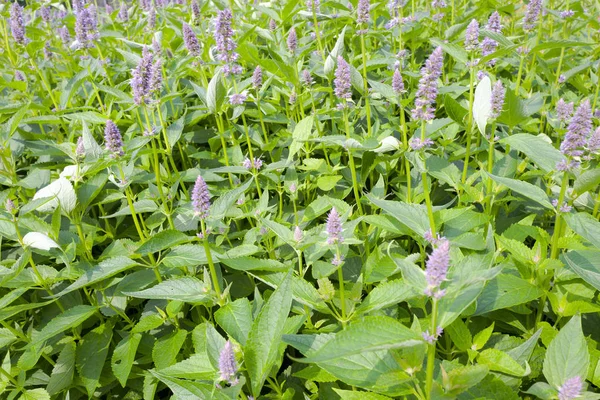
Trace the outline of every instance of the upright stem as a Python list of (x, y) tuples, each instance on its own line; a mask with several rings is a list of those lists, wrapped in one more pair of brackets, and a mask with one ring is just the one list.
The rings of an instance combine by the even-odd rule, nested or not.
[[(467, 178), (468, 166), (470, 157), (470, 153), (472, 140), (472, 128), (474, 92), (474, 69), (472, 65), (469, 70), (470, 72), (469, 104), (467, 127), (467, 131), (466, 133), (467, 139), (465, 157), (462, 176), (461, 182), (464, 185)], [(473, 57), (471, 57), (471, 62), (473, 62)]]
[[(492, 124), (492, 129), (490, 135), (489, 141), (488, 156), (487, 171), (489, 175), (493, 172), (494, 154), (495, 132), (496, 124), (495, 120)], [(488, 177), (486, 188), (487, 204), (488, 213), (492, 212), (491, 211), (492, 197), (492, 189), (493, 185), (492, 183), (492, 179)]]
[(405, 170), (407, 182), (407, 202), (410, 203), (412, 202), (411, 174), (410, 163), (406, 155), (409, 149), (407, 130), (405, 119), (405, 115), (404, 110), (400, 103), (400, 115), (402, 138), (404, 150), (404, 155), (403, 157), (405, 165)]
[[(436, 232), (435, 221), (433, 213), (432, 204), (430, 196), (430, 190), (428, 182), (428, 177), (426, 172), (422, 173), (423, 190), (426, 203), (429, 222), (432, 236), (436, 238)], [(421, 139), (423, 143), (425, 140), (425, 129), (426, 123), (424, 119), (421, 124)], [(426, 158), (423, 152), (423, 162), (426, 166)]]
[(363, 73), (364, 91), (366, 112), (367, 126), (367, 134), (369, 138), (372, 136), (371, 117), (371, 113), (369, 95), (367, 76), (367, 60), (366, 56), (365, 35), (361, 33), (361, 46), (363, 69)]
[(210, 248), (208, 240), (208, 235), (206, 229), (204, 220), (201, 220), (201, 228), (203, 239), (202, 239), (207, 259), (209, 266), (213, 287), (215, 290), (220, 300), (221, 297), (221, 291), (219, 283)]
[(561, 189), (558, 200), (557, 205), (557, 213), (555, 217), (555, 223), (553, 235), (551, 241), (551, 259), (557, 259), (559, 254), (559, 249), (558, 242), (560, 238), (562, 229), (562, 218), (560, 210), (563, 204), (569, 180), (567, 171), (563, 173)]
[[(433, 376), (435, 364), (435, 360), (436, 346), (437, 341), (435, 340), (430, 344), (428, 346), (427, 355), (426, 378), (426, 385), (425, 392), (427, 400), (431, 400), (431, 393), (433, 381)], [(431, 326), (431, 335), (436, 336), (437, 326), (437, 316), (438, 300), (434, 298), (432, 301)]]
[(518, 73), (516, 81), (515, 90), (515, 95), (518, 95), (519, 93), (520, 84), (522, 75), (525, 56), (522, 55), (520, 59), (520, 61)]
[[(352, 180), (355, 199), (357, 204), (357, 208), (360, 216), (364, 215), (363, 212), (361, 203), (360, 198), (361, 200), (358, 184), (355, 165), (352, 153), (352, 149), (348, 148), (349, 163), (351, 171)], [(350, 136), (350, 128), (347, 111), (347, 108), (344, 108), (344, 120), (345, 124), (346, 136), (349, 140)]]
[(346, 312), (345, 297), (344, 282), (342, 266), (343, 266), (343, 262), (341, 260), (341, 256), (338, 244), (336, 246), (336, 257), (340, 264), (337, 271), (338, 275), (339, 286), (340, 304), (342, 323), (343, 328), (345, 328), (346, 322)]

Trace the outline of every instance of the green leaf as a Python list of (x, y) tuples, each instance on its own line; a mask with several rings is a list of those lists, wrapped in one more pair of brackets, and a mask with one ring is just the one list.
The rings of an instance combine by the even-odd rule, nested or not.
[(222, 82), (221, 74), (222, 73), (218, 72), (213, 75), (208, 85), (206, 97), (207, 107), (211, 113), (219, 113), (223, 104), (226, 94), (226, 90)]
[(399, 322), (389, 317), (381, 316), (368, 316), (363, 319), (351, 324), (344, 330), (336, 334), (334, 338), (326, 343), (318, 350), (306, 358), (300, 360), (301, 362), (312, 363), (317, 363), (367, 352), (372, 352), (380, 350), (385, 350), (409, 347), (423, 343), (422, 337)]
[(122, 292), (128, 296), (145, 299), (161, 299), (182, 301), (192, 303), (202, 303), (208, 299), (208, 288), (204, 282), (194, 277), (188, 276), (186, 277), (178, 278), (166, 280), (150, 288), (144, 290), (131, 292)]
[(87, 392), (89, 397), (91, 397), (99, 385), (99, 381), (109, 349), (109, 345), (112, 338), (112, 325), (102, 324), (85, 335), (80, 342), (77, 350), (76, 359), (76, 365), (79, 375)]
[(402, 279), (398, 279), (380, 284), (371, 291), (356, 310), (356, 313), (366, 313), (384, 308), (389, 306), (399, 304), (418, 295), (412, 287)]
[(367, 197), (372, 203), (381, 208), (395, 218), (401, 223), (406, 226), (421, 237), (430, 230), (429, 222), (425, 206), (415, 204), (411, 204), (398, 201), (394, 201), (382, 200), (370, 194), (366, 194)]
[(51, 400), (50, 394), (44, 389), (40, 388), (36, 388), (38, 389), (26, 389), (22, 396), (19, 397), (19, 400)]
[(251, 388), (255, 398), (259, 395), (264, 382), (268, 376), (277, 359), (281, 338), (287, 318), (291, 308), (292, 299), (291, 282), (291, 273), (288, 273), (283, 281), (262, 308), (258, 316), (252, 325), (246, 344), (244, 347), (245, 363), (251, 383)]
[(491, 82), (488, 76), (484, 76), (482, 80), (477, 85), (475, 92), (473, 106), (473, 118), (477, 125), (481, 134), (485, 136), (485, 129), (489, 118), (491, 114)]
[(182, 134), (184, 126), (185, 117), (183, 116), (172, 123), (166, 130), (167, 136), (169, 143), (170, 148), (166, 150), (169, 151), (177, 142), (180, 138)]
[(526, 109), (523, 101), (511, 90), (506, 90), (504, 106), (503, 111), (498, 118), (498, 122), (505, 124), (512, 128), (519, 124), (527, 119), (529, 115)]
[(52, 373), (46, 389), (50, 395), (56, 394), (69, 387), (73, 379), (75, 365), (76, 345), (74, 341), (69, 341), (64, 346), (60, 353), (55, 365), (53, 368)]
[(224, 264), (230, 268), (241, 271), (259, 270), (272, 271), (286, 271), (289, 269), (287, 266), (276, 260), (266, 259), (261, 259), (252, 257), (248, 257), (230, 258), (220, 257), (219, 261)]
[(467, 366), (461, 366), (453, 369), (449, 372), (447, 381), (444, 385), (445, 390), (448, 394), (452, 394), (456, 395), (476, 385), (484, 379), (488, 373), (488, 368), (484, 365), (469, 365)]
[(135, 333), (133, 334), (129, 334), (120, 341), (115, 348), (111, 360), (111, 365), (113, 373), (123, 388), (126, 387), (127, 382), (137, 351), (140, 342), (142, 337), (141, 333)]
[(160, 370), (175, 364), (177, 356), (179, 353), (185, 341), (188, 332), (185, 330), (178, 330), (168, 335), (163, 336), (156, 341), (153, 347), (152, 354), (152, 358), (157, 369)]
[(169, 377), (161, 372), (150, 370), (149, 372), (166, 385), (173, 393), (177, 400), (194, 400), (203, 399), (226, 400), (232, 400), (225, 395), (212, 384), (188, 381)]
[(502, 139), (501, 142), (510, 145), (512, 149), (518, 150), (523, 153), (529, 158), (541, 169), (545, 172), (551, 172), (555, 170), (558, 163), (565, 159), (561, 152), (554, 147), (548, 140), (544, 139), (544, 135), (535, 136), (530, 134), (515, 134)]
[(29, 345), (31, 347), (42, 344), (53, 337), (66, 330), (80, 325), (89, 318), (96, 312), (96, 307), (88, 305), (79, 305), (65, 311), (53, 319), (36, 335), (35, 334)]
[(390, 400), (392, 398), (374, 393), (360, 391), (352, 391), (333, 388), (334, 391), (339, 395), (341, 400)]
[(68, 293), (104, 280), (138, 265), (138, 263), (126, 257), (119, 256), (104, 260), (90, 269), (85, 271), (83, 275), (70, 285), (54, 296), (55, 297), (61, 297)]
[(590, 250), (578, 250), (576, 251), (571, 251), (563, 255), (570, 269), (574, 271), (578, 275), (585, 281), (600, 291), (600, 251)]
[(450, 324), (464, 312), (477, 298), (483, 289), (485, 282), (481, 281), (476, 281), (458, 290), (449, 291), (447, 295), (443, 297), (439, 303), (438, 310), (439, 319), (438, 322), (439, 326), (444, 327)]
[(564, 217), (569, 227), (570, 228), (579, 235), (591, 243), (598, 249), (600, 250), (600, 223), (588, 213), (579, 212), (574, 214), (565, 214)]
[(469, 57), (467, 53), (464, 49), (457, 45), (453, 43), (448, 43), (437, 38), (429, 39), (433, 45), (442, 47), (443, 50), (450, 55), (456, 60), (466, 65), (469, 61)]
[(314, 115), (307, 116), (299, 122), (294, 129), (292, 136), (292, 142), (289, 148), (288, 161), (292, 160), (296, 153), (301, 149), (305, 142), (310, 138), (314, 121)]
[(146, 255), (158, 252), (190, 241), (190, 238), (182, 232), (175, 230), (164, 230), (153, 236), (141, 245), (136, 251), (137, 254)]
[(575, 180), (573, 188), (574, 192), (580, 195), (592, 190), (596, 189), (600, 183), (600, 168), (596, 168), (594, 169), (590, 169), (585, 171), (579, 176)]
[(492, 322), (492, 324), (486, 328), (477, 332), (473, 339), (473, 346), (475, 350), (478, 350), (483, 348), (490, 338), (494, 330), (495, 324), (495, 322)]
[(472, 337), (471, 333), (466, 325), (462, 320), (463, 319), (457, 318), (453, 323), (446, 327), (445, 332), (450, 335), (453, 343), (460, 351), (465, 351), (471, 348), (472, 344)]
[(526, 374), (525, 370), (519, 363), (506, 353), (497, 349), (492, 348), (483, 350), (479, 355), (477, 359), (478, 363), (485, 365), (491, 370), (501, 372), (508, 375), (518, 376), (520, 377)]
[(241, 298), (227, 304), (215, 312), (214, 316), (215, 320), (224, 331), (243, 346), (245, 346), (253, 322), (252, 313), (252, 307), (249, 300), (245, 298)]
[(523, 279), (513, 275), (501, 274), (489, 283), (487, 285), (477, 300), (477, 308), (474, 315), (483, 314), (494, 310), (511, 307), (516, 305), (525, 303), (537, 299), (543, 294), (543, 290)]
[(130, 333), (142, 333), (156, 328), (162, 325), (166, 321), (158, 314), (147, 314), (149, 315), (144, 315), (132, 329)]
[(199, 354), (194, 354), (190, 357), (180, 362), (161, 370), (161, 373), (167, 376), (181, 378), (204, 380), (213, 380), (217, 378), (217, 369), (214, 368), (207, 353), (203, 353)]
[(462, 126), (465, 122), (465, 118), (469, 112), (465, 108), (461, 106), (459, 102), (454, 99), (447, 93), (444, 97), (444, 106), (449, 117), (457, 123)]
[(527, 198), (532, 200), (549, 209), (554, 211), (554, 208), (550, 202), (546, 193), (540, 188), (534, 185), (527, 182), (504, 177), (497, 176), (492, 174), (488, 174), (493, 180), (507, 187), (513, 191), (518, 193)]
[(552, 386), (557, 387), (563, 385), (567, 379), (577, 376), (586, 379), (590, 362), (590, 357), (585, 339), (582, 330), (580, 315), (576, 315), (564, 326), (560, 330), (556, 337), (551, 342), (547, 349), (543, 365), (543, 373), (547, 380)]

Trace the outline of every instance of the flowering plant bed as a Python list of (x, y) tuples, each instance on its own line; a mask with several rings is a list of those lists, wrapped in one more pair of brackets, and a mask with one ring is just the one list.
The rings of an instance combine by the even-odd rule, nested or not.
[(62, 0), (1, 3), (0, 37), (0, 399), (367, 399), (599, 399), (600, 371), (600, 221), (600, 128), (598, 34), (595, 4), (511, 1), (498, 4), (450, 0), (418, 1), (170, 0)]

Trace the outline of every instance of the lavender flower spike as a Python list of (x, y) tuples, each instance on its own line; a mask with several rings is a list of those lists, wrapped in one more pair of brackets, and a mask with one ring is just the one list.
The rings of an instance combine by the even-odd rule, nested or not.
[(296, 31), (294, 27), (292, 27), (289, 32), (288, 34), (287, 41), (287, 46), (289, 51), (293, 54), (296, 52), (297, 46), (297, 35)]
[(96, 9), (94, 5), (90, 5), (79, 9), (76, 15), (76, 22), (75, 26), (76, 38), (78, 42), (79, 48), (83, 48), (86, 49), (94, 46), (93, 42), (99, 38), (99, 34), (97, 30), (97, 20)]
[(217, 59), (226, 64), (223, 69), (224, 75), (227, 76), (231, 74), (239, 74), (243, 71), (240, 66), (236, 64), (236, 62), (239, 56), (235, 51), (237, 45), (233, 38), (234, 32), (231, 26), (231, 22), (233, 17), (231, 10), (226, 9), (219, 11), (215, 22), (215, 31), (214, 36), (216, 43), (217, 53)]
[(583, 388), (583, 383), (581, 377), (575, 375), (575, 377), (567, 379), (562, 386), (559, 387), (558, 394), (558, 400), (573, 400), (580, 397), (581, 392)]
[(335, 207), (333, 207), (330, 212), (328, 216), (326, 227), (327, 239), (327, 244), (331, 245), (343, 242), (342, 231), (342, 226), (341, 222), (340, 217)]
[(85, 148), (83, 138), (84, 137), (80, 136), (77, 141), (76, 149), (75, 154), (76, 152), (76, 158), (79, 160), (83, 160), (81, 159), (85, 158)]
[(118, 14), (119, 19), (123, 22), (127, 22), (129, 20), (129, 16), (127, 4), (126, 3), (122, 3)]
[(227, 341), (224, 346), (220, 353), (218, 362), (220, 375), (220, 380), (225, 381), (233, 385), (238, 381), (236, 377), (238, 369), (235, 357), (232, 346), (230, 341)]
[(502, 111), (504, 103), (505, 97), (505, 89), (502, 84), (501, 80), (497, 80), (492, 89), (491, 98), (491, 113), (490, 118), (497, 118)]
[(310, 12), (320, 13), (320, 0), (307, 0), (306, 2), (306, 6)]
[(587, 144), (587, 148), (588, 152), (592, 153), (596, 153), (600, 151), (600, 128), (599, 126), (589, 138)]
[(569, 103), (566, 103), (562, 98), (557, 102), (556, 107), (556, 111), (558, 119), (563, 122), (568, 120), (572, 115), (574, 110), (574, 106), (573, 102)]
[(334, 91), (336, 96), (341, 99), (351, 99), (351, 76), (350, 65), (345, 61), (343, 57), (338, 56), (337, 61), (337, 68), (335, 72), (335, 77), (334, 81), (335, 89)]
[(523, 27), (525, 31), (530, 31), (535, 29), (542, 7), (542, 0), (532, 0), (527, 4), (526, 12), (525, 16), (523, 20)]
[(397, 68), (394, 72), (392, 80), (392, 87), (394, 91), (398, 94), (399, 94), (405, 91), (403, 79), (401, 74), (399, 70)]
[(24, 45), (26, 41), (25, 34), (25, 26), (23, 16), (23, 8), (16, 1), (12, 3), (10, 10), (10, 22), (11, 32), (13, 37), (18, 44)]
[(450, 247), (450, 242), (445, 239), (440, 239), (437, 246), (429, 256), (426, 265), (425, 274), (428, 286), (425, 292), (426, 295), (438, 298), (443, 296), (444, 292), (438, 289), (446, 277), (449, 265), (450, 257), (449, 253)]
[(592, 115), (590, 103), (588, 99), (584, 99), (581, 103), (571, 120), (568, 127), (567, 132), (561, 144), (560, 149), (562, 153), (568, 156), (579, 156), (583, 154), (581, 149), (585, 146), (587, 138), (592, 129)]
[(203, 220), (207, 218), (209, 213), (210, 203), (210, 194), (206, 183), (200, 174), (196, 180), (191, 193), (192, 205), (196, 216)]
[(260, 89), (262, 85), (263, 80), (263, 76), (261, 67), (259, 66), (258, 65), (254, 71), (252, 78), (252, 84), (255, 89)]
[(111, 120), (107, 120), (104, 133), (106, 149), (110, 151), (113, 157), (124, 156), (122, 137), (120, 132), (118, 128), (115, 123)]
[(370, 16), (369, 11), (370, 7), (370, 3), (369, 0), (360, 0), (358, 1), (357, 12), (357, 23), (360, 24), (368, 24), (369, 22)]
[(414, 119), (430, 122), (434, 117), (434, 110), (433, 105), (436, 99), (438, 92), (437, 81), (441, 75), (443, 64), (443, 51), (441, 47), (437, 47), (432, 53), (421, 70), (421, 77), (419, 81), (418, 90), (416, 96), (415, 107), (412, 111)]
[(197, 57), (200, 56), (200, 46), (196, 35), (190, 26), (185, 22), (182, 29), (183, 35), (183, 39), (186, 47), (191, 56)]
[(302, 72), (302, 79), (304, 82), (306, 86), (312, 86), (313, 82), (313, 80), (310, 72), (308, 69), (304, 69)]
[(472, 19), (466, 30), (465, 37), (465, 49), (468, 51), (474, 51), (478, 47), (479, 41), (479, 25), (478, 20)]
[(153, 55), (147, 46), (143, 47), (141, 60), (132, 72), (131, 86), (134, 102), (138, 105), (146, 104), (146, 98), (150, 92), (151, 69), (153, 62)]
[(500, 14), (496, 10), (489, 18), (486, 26), (486, 30), (496, 33), (500, 33), (502, 32), (502, 28)]
[(296, 242), (301, 242), (303, 238), (303, 233), (299, 226), (296, 226), (294, 230), (293, 237)]

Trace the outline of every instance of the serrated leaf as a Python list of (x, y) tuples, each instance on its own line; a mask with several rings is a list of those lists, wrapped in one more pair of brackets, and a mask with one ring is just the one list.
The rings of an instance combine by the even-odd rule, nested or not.
[(144, 290), (131, 292), (122, 292), (128, 296), (145, 299), (155, 299), (174, 300), (195, 303), (201, 303), (206, 301), (209, 289), (206, 284), (197, 278), (188, 276), (180, 278), (166, 280), (150, 288)]
[(577, 250), (575, 251), (570, 251), (563, 256), (571, 270), (581, 277), (584, 281), (590, 284), (598, 290), (600, 290), (600, 251), (590, 250)]
[(554, 211), (554, 208), (550, 202), (545, 192), (540, 188), (534, 185), (527, 182), (504, 177), (497, 176), (492, 174), (488, 174), (493, 180), (507, 187), (513, 191), (518, 193), (527, 198), (532, 200), (549, 209)]
[(253, 320), (252, 315), (252, 308), (249, 300), (245, 298), (241, 298), (227, 304), (214, 313), (215, 320), (224, 331), (243, 346), (245, 346), (249, 333), (251, 329)]
[(339, 395), (341, 400), (390, 400), (392, 398), (374, 393), (360, 391), (352, 391), (333, 388), (334, 391)]
[(76, 364), (79, 375), (87, 391), (89, 397), (91, 397), (95, 390), (99, 385), (99, 381), (109, 349), (109, 345), (112, 338), (112, 326), (102, 324), (85, 335), (80, 342), (77, 349), (76, 360)]
[(188, 331), (183, 330), (178, 330), (166, 336), (161, 337), (154, 344), (152, 352), (152, 356), (156, 369), (161, 370), (175, 364), (177, 356), (186, 339)]
[(136, 253), (142, 255), (146, 255), (164, 250), (190, 241), (190, 238), (182, 232), (175, 230), (165, 230), (151, 237), (136, 250)]
[(208, 85), (206, 96), (207, 107), (211, 113), (219, 113), (225, 98), (226, 90), (222, 82), (221, 74), (222, 73), (218, 72), (213, 75)]
[(64, 346), (58, 357), (55, 366), (54, 366), (46, 389), (50, 395), (56, 394), (70, 386), (74, 376), (75, 365), (76, 345), (74, 341), (69, 341)]
[(523, 279), (513, 275), (501, 274), (489, 283), (487, 285), (477, 300), (477, 308), (474, 315), (483, 314), (494, 310), (511, 307), (516, 305), (525, 303), (537, 299), (543, 294), (543, 290)]
[(367, 197), (372, 203), (381, 208), (417, 234), (417, 235), (422, 237), (424, 234), (430, 230), (429, 222), (426, 210), (424, 206), (416, 204), (412, 204), (396, 201), (381, 200), (370, 194), (366, 194)]
[(132, 334), (129, 334), (120, 341), (115, 348), (111, 358), (111, 363), (112, 371), (122, 387), (126, 387), (127, 382), (137, 351), (140, 342), (142, 337), (141, 333), (136, 333)]
[(212, 365), (207, 353), (202, 353), (200, 354), (194, 354), (190, 357), (180, 362), (161, 370), (161, 373), (167, 376), (178, 378), (182, 378), (204, 380), (214, 380), (217, 376), (217, 370)]
[(525, 375), (526, 371), (519, 363), (506, 353), (496, 349), (492, 348), (483, 350), (479, 355), (477, 359), (478, 363), (485, 365), (491, 370), (501, 372), (505, 374), (521, 377)]
[(93, 315), (96, 311), (96, 307), (88, 305), (78, 305), (65, 311), (53, 319), (36, 335), (32, 339), (29, 345), (31, 347), (39, 345), (66, 330), (77, 326), (81, 324)]
[(293, 132), (292, 137), (292, 142), (289, 148), (288, 161), (292, 160), (296, 153), (301, 149), (305, 142), (310, 138), (314, 121), (314, 115), (310, 115), (298, 122)]
[(371, 291), (356, 310), (356, 313), (366, 313), (400, 303), (418, 295), (412, 287), (402, 279), (398, 279), (380, 284)]
[(515, 134), (502, 139), (501, 142), (510, 145), (512, 149), (518, 150), (523, 153), (528, 157), (540, 168), (547, 173), (556, 170), (556, 166), (560, 161), (564, 160), (564, 157), (560, 151), (553, 147), (551, 143), (544, 139), (542, 135), (535, 136), (530, 134)]
[(52, 212), (56, 207), (60, 206), (63, 211), (68, 214), (74, 209), (77, 203), (77, 197), (72, 184), (68, 179), (61, 177), (38, 191), (34, 195), (33, 200), (44, 198), (51, 198), (53, 199), (39, 206), (37, 211), (44, 212)]
[(600, 250), (600, 223), (593, 217), (589, 214), (581, 212), (573, 214), (565, 214), (564, 217), (569, 227), (570, 228), (579, 235), (591, 243), (598, 249)]

